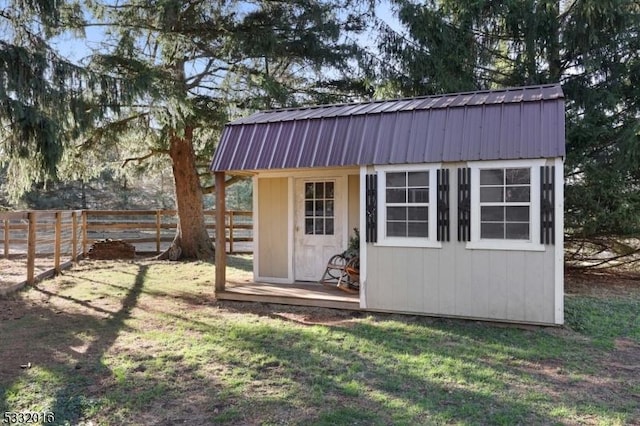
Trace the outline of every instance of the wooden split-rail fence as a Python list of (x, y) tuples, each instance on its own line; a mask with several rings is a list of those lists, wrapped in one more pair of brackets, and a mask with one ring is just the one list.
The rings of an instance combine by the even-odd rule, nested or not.
[[(0, 212), (0, 236), (2, 255), (0, 259), (0, 294), (7, 293), (12, 286), (18, 287), (59, 273), (78, 259), (87, 254), (94, 241), (107, 239), (120, 240), (133, 244), (138, 253), (158, 253), (169, 247), (174, 236), (177, 223), (176, 210), (96, 210), (38, 211)], [(241, 253), (252, 252), (253, 230), (251, 211), (226, 211), (225, 236), (227, 253)], [(205, 211), (206, 226), (212, 240), (216, 238), (214, 219), (216, 211)]]

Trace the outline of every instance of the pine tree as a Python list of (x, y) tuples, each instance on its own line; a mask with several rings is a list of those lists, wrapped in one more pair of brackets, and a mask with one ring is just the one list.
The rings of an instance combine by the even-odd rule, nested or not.
[(417, 95), (556, 82), (562, 82), (567, 104), (566, 228), (573, 237), (595, 237), (605, 235), (638, 235), (640, 227), (640, 4), (633, 0), (566, 0), (518, 0), (492, 1), (434, 0), (427, 3), (407, 0), (392, 0), (404, 31), (399, 33), (380, 23), (382, 60), (371, 69), (383, 77), (380, 90), (399, 95)]
[[(126, 161), (143, 160), (158, 153), (170, 156), (174, 176), (179, 225), (172, 247), (166, 254), (176, 257), (211, 259), (214, 252), (205, 227), (203, 211), (203, 193), (213, 190), (212, 186), (202, 187), (201, 182), (207, 183), (207, 166), (223, 125), (230, 117), (253, 109), (293, 105), (319, 99), (332, 99), (338, 96), (336, 89), (344, 90), (343, 72), (354, 52), (354, 44), (344, 40), (344, 30), (356, 30), (361, 27), (360, 17), (350, 14), (336, 16), (338, 2), (315, 0), (253, 2), (196, 0), (128, 0), (117, 2), (94, 2), (91, 23), (108, 28), (106, 42), (93, 53), (93, 64), (114, 77), (129, 81), (136, 87), (148, 87), (147, 92), (134, 103), (121, 106), (120, 115), (84, 143), (89, 148), (100, 144), (119, 143), (126, 138), (140, 141), (139, 153)], [(334, 75), (333, 79), (319, 78), (325, 74)]]
[(0, 15), (1, 36), (0, 45), (0, 161), (6, 169), (7, 182), (5, 186), (13, 200), (30, 188), (32, 184), (58, 178), (60, 164), (66, 151), (79, 136), (110, 114), (117, 111), (117, 104), (127, 101), (127, 97), (136, 96), (136, 89), (126, 82), (106, 75), (94, 73), (62, 57), (48, 42), (64, 31), (65, 26), (81, 20), (81, 13), (76, 4), (60, 0), (5, 0)]

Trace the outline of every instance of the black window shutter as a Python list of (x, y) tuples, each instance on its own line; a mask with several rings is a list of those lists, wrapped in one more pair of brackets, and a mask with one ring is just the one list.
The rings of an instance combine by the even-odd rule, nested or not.
[(373, 243), (377, 242), (377, 174), (367, 174), (366, 177), (366, 243)]
[(470, 198), (471, 190), (471, 168), (458, 168), (458, 241), (470, 241), (471, 219), (471, 196)]
[(437, 241), (450, 241), (450, 221), (449, 200), (450, 186), (449, 169), (439, 169), (437, 172)]
[(555, 196), (555, 166), (540, 166), (540, 179), (541, 183), (540, 196), (540, 240), (542, 244), (555, 244), (555, 208), (554, 204)]

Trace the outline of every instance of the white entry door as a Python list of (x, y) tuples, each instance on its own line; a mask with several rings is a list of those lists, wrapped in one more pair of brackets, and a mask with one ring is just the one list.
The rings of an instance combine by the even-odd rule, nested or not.
[(345, 250), (346, 238), (345, 230), (346, 224), (346, 179), (341, 177), (323, 179), (301, 178), (296, 179), (295, 186), (295, 223), (294, 236), (295, 244), (294, 269), (295, 279), (301, 281), (316, 281), (320, 280), (330, 257)]

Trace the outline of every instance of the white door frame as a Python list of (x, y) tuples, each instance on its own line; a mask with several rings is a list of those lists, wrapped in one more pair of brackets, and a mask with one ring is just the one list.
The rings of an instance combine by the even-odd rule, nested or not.
[[(348, 177), (332, 175), (326, 176), (315, 176), (296, 176), (294, 186), (294, 199), (295, 213), (293, 218), (294, 236), (294, 248), (293, 252), (294, 266), (294, 278), (298, 281), (316, 281), (320, 279), (324, 271), (324, 267), (331, 256), (339, 253), (346, 249), (348, 242)], [(334, 182), (334, 234), (317, 236), (305, 236), (304, 221), (304, 185), (309, 182)], [(313, 265), (318, 272), (308, 272), (300, 265), (301, 261), (298, 257), (303, 256), (302, 247), (307, 245), (318, 247), (318, 258), (313, 259)], [(329, 253), (323, 253), (323, 247), (336, 247)], [(305, 244), (304, 241), (311, 239), (317, 240), (317, 244)]]

